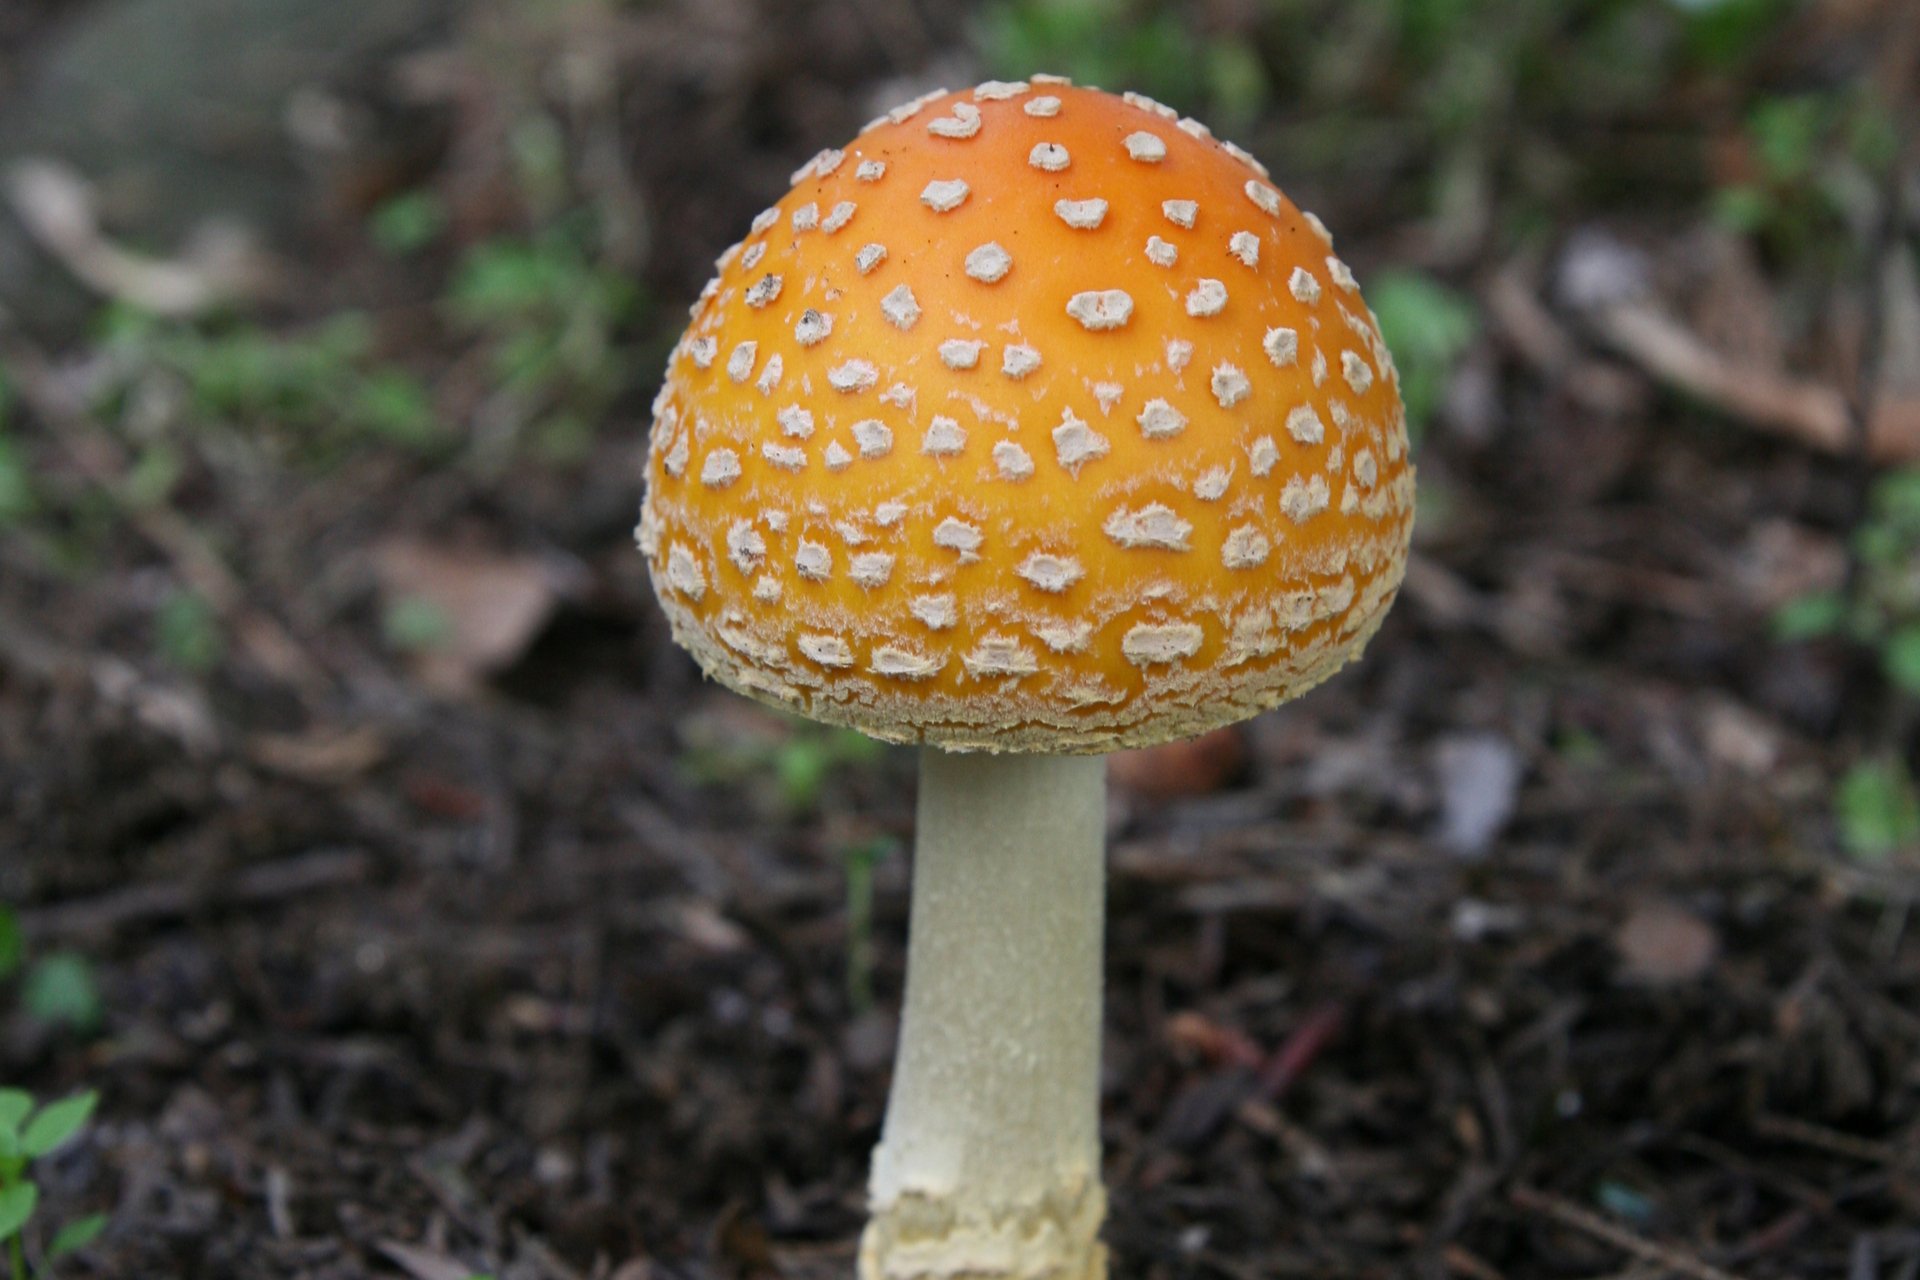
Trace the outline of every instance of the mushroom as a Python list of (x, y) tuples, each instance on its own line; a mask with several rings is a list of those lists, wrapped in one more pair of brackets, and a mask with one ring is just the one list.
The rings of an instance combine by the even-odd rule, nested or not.
[(720, 258), (657, 398), (638, 539), (675, 638), (723, 685), (771, 705), (922, 748), (905, 1014), (858, 1263), (863, 1280), (1091, 1280), (1106, 1273), (1098, 1121), (1105, 753), (1193, 736), (1282, 703), (1335, 673), (1379, 627), (1402, 579), (1415, 482), (1395, 372), (1376, 323), (1320, 221), (1289, 202), (1250, 155), (1162, 105), (1038, 77), (915, 99), (799, 169), (791, 190)]

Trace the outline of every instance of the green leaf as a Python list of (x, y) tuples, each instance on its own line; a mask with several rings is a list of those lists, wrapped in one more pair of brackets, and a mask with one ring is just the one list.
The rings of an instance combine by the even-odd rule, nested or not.
[(35, 1101), (31, 1095), (19, 1089), (0, 1089), (0, 1181), (6, 1177), (6, 1163), (20, 1159), (20, 1126), (34, 1108)]
[(46, 1253), (49, 1260), (54, 1260), (82, 1250), (95, 1241), (102, 1233), (110, 1221), (106, 1214), (96, 1214), (77, 1219), (63, 1226), (56, 1234), (47, 1247)]
[(14, 911), (4, 906), (0, 906), (0, 980), (9, 977), (18, 969), (24, 957), (25, 945), (24, 935)]
[(1845, 603), (1839, 592), (1817, 592), (1798, 597), (1786, 603), (1773, 615), (1772, 630), (1776, 640), (1790, 643), (1830, 635), (1840, 627), (1845, 613)]
[(431, 650), (447, 644), (454, 637), (455, 621), (438, 603), (421, 596), (409, 595), (394, 600), (385, 611), (382, 621), (383, 636), (388, 646), (401, 652), (416, 653)]
[(23, 1004), (32, 1015), (44, 1021), (65, 1025), (81, 1031), (92, 1030), (101, 1020), (102, 1008), (91, 966), (85, 958), (73, 952), (60, 952), (45, 957), (29, 970), (22, 992)]
[(36, 1114), (26, 1126), (22, 1139), (22, 1152), (30, 1158), (37, 1158), (47, 1154), (74, 1138), (88, 1122), (98, 1103), (98, 1092), (88, 1091), (48, 1105)]
[(375, 243), (383, 252), (393, 256), (404, 256), (421, 250), (440, 237), (449, 222), (445, 204), (432, 192), (422, 190), (407, 193), (391, 199), (375, 210), (370, 221), (370, 232)]
[(1844, 848), (1853, 856), (1864, 859), (1881, 859), (1904, 847), (1920, 843), (1920, 795), (1904, 767), (1895, 761), (1869, 761), (1856, 764), (1841, 780), (1835, 792), (1836, 815)]
[(1381, 274), (1367, 289), (1382, 333), (1400, 374), (1401, 389), (1410, 427), (1417, 432), (1440, 403), (1457, 363), (1474, 340), (1479, 328), (1478, 312), (1471, 298), (1420, 272), (1392, 271)]
[(211, 607), (197, 594), (187, 591), (174, 591), (161, 603), (154, 620), (157, 647), (168, 662), (184, 671), (202, 674), (216, 665), (224, 653), (225, 641), (220, 622)]
[(0, 1191), (0, 1241), (7, 1240), (18, 1234), (32, 1216), (38, 1204), (39, 1192), (35, 1184), (22, 1182)]
[(0, 434), (0, 525), (16, 522), (31, 513), (34, 507), (34, 496), (26, 459), (12, 441)]
[(1896, 630), (1888, 640), (1882, 652), (1884, 670), (1890, 680), (1911, 694), (1920, 695), (1920, 622), (1910, 622)]

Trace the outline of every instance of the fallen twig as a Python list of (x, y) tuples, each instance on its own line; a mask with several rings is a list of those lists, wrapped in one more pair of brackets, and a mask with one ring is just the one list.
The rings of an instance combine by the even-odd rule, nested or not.
[(1509, 1190), (1509, 1198), (1518, 1208), (1544, 1216), (1607, 1243), (1636, 1258), (1698, 1280), (1741, 1280), (1735, 1274), (1713, 1266), (1693, 1255), (1675, 1247), (1654, 1242), (1562, 1198), (1524, 1185), (1516, 1185)]
[(249, 868), (229, 878), (198, 881), (171, 881), (133, 885), (97, 896), (22, 912), (20, 922), (29, 937), (38, 939), (98, 935), (132, 924), (182, 916), (209, 906), (257, 905), (357, 883), (365, 878), (372, 867), (371, 857), (363, 851), (330, 849), (316, 851)]

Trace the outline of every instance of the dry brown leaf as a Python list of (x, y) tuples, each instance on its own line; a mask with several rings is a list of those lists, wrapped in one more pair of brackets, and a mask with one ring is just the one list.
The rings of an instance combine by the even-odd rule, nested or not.
[(374, 555), (375, 570), (388, 608), (405, 601), (422, 601), (444, 617), (448, 632), (417, 656), (421, 679), (444, 692), (469, 690), (482, 678), (511, 666), (522, 655), (572, 586), (571, 575), (550, 560), (536, 556), (439, 547), (399, 538), (380, 547)]

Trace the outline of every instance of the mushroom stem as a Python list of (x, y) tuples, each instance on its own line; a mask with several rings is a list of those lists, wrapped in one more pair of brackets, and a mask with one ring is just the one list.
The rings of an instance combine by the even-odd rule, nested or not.
[(1107, 1251), (1097, 1238), (1106, 1205), (1099, 1167), (1098, 1106), (1104, 901), (1105, 767), (1104, 757), (951, 754), (930, 748), (922, 752), (905, 1005), (895, 1076), (870, 1182), (872, 1218), (860, 1245), (861, 1280), (1105, 1280)]

